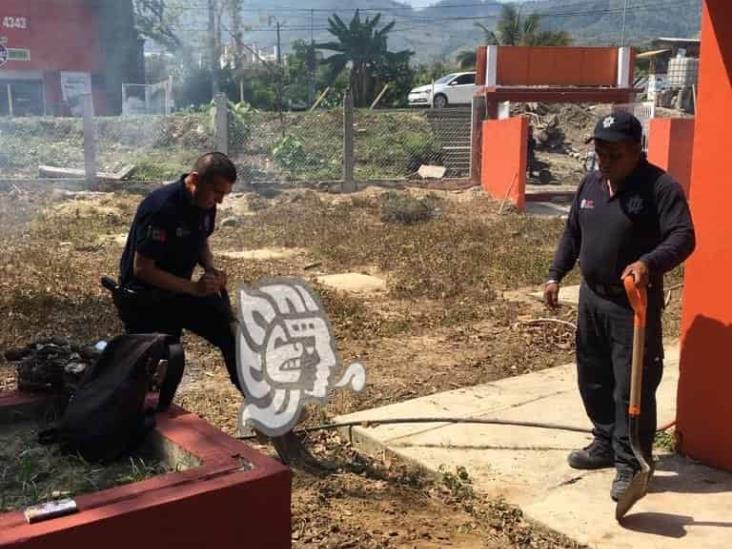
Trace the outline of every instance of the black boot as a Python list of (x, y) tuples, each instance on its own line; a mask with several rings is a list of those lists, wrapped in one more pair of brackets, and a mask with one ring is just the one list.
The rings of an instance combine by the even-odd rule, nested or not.
[(611, 496), (612, 500), (617, 502), (619, 498), (629, 487), (636, 473), (636, 470), (627, 466), (618, 466), (616, 470), (616, 475), (613, 481), (611, 491)]
[(606, 468), (614, 466), (614, 454), (610, 445), (601, 439), (595, 438), (591, 444), (582, 449), (572, 451), (568, 457), (568, 462), (571, 468), (585, 470)]

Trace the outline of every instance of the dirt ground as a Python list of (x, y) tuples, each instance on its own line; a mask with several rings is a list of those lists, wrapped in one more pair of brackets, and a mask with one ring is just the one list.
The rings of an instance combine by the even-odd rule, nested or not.
[[(553, 317), (572, 322), (576, 314), (570, 307), (552, 313), (526, 294), (540, 287), (564, 222), (558, 219), (538, 219), (512, 213), (498, 215), (498, 205), (476, 189), (457, 191), (388, 191), (372, 187), (353, 194), (342, 195), (295, 189), (263, 195), (248, 191), (231, 196), (219, 213), (212, 249), (223, 253), (218, 260), (234, 288), (268, 276), (298, 276), (310, 281), (318, 291), (330, 316), (343, 362), (359, 359), (368, 370), (367, 387), (362, 394), (336, 393), (325, 409), (312, 410), (306, 426), (313, 426), (341, 414), (542, 369), (572, 360), (574, 331), (565, 324), (541, 320)], [(575, 547), (572, 543), (523, 520), (519, 510), (473, 492), (466, 471), (446, 471), (437, 479), (383, 456), (363, 456), (332, 432), (324, 431), (307, 436), (306, 444), (317, 456), (336, 462), (338, 471), (323, 477), (296, 470), (293, 487), (293, 547), (300, 548)], [(86, 343), (121, 333), (109, 296), (99, 285), (100, 275), (115, 275), (126, 232), (141, 195), (119, 193), (31, 193), (16, 190), (0, 195), (0, 351), (45, 335), (59, 335)], [(196, 336), (185, 336), (187, 370), (175, 401), (228, 433), (235, 434), (240, 398), (229, 382), (219, 354)], [(371, 274), (386, 280), (387, 291), (361, 294), (333, 290), (316, 283), (317, 276), (348, 272)], [(669, 306), (667, 330), (671, 338), (678, 333), (678, 291)], [(0, 391), (15, 388), (14, 372), (0, 362)], [(268, 258), (262, 249), (291, 250)]]

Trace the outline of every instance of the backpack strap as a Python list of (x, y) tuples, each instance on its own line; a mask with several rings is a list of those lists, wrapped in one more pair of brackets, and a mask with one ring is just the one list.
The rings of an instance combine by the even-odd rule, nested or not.
[(56, 443), (60, 441), (59, 433), (57, 427), (52, 427), (47, 429), (43, 430), (38, 433), (38, 440), (39, 444), (43, 445), (47, 445)]
[(164, 380), (160, 388), (157, 409), (158, 412), (167, 410), (172, 403), (175, 393), (184, 373), (185, 360), (183, 348), (181, 344), (177, 342), (167, 342), (167, 358), (168, 364)]

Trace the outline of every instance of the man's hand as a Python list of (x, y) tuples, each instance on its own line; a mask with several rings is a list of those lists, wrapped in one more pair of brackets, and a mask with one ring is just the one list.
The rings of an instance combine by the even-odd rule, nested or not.
[(641, 261), (636, 261), (625, 268), (621, 277), (621, 281), (629, 276), (633, 276), (636, 284), (640, 288), (644, 288), (648, 285), (649, 279), (649, 270), (647, 265)]
[(211, 272), (216, 275), (219, 281), (220, 289), (224, 291), (227, 287), (228, 278), (226, 273), (224, 271), (213, 268), (212, 267)]
[(228, 280), (228, 278), (225, 272), (217, 269), (213, 267), (209, 267), (205, 269), (205, 273), (212, 276), (216, 277), (220, 285), (220, 289), (226, 289)]
[(212, 273), (206, 273), (193, 285), (194, 295), (199, 297), (203, 297), (216, 294), (220, 291), (221, 287), (219, 277)]
[(544, 298), (546, 305), (552, 309), (556, 309), (559, 305), (558, 301), (559, 287), (559, 283), (551, 281), (545, 285), (544, 294)]

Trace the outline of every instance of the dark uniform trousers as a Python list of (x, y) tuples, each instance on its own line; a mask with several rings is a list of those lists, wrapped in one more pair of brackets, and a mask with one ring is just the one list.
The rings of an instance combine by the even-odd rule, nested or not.
[[(634, 313), (621, 287), (612, 292), (592, 290), (583, 280), (580, 291), (576, 345), (579, 389), (587, 413), (594, 426), (593, 433), (600, 441), (604, 441), (614, 451), (616, 466), (639, 467), (630, 447), (628, 410), (630, 390), (630, 376), (633, 342)], [(662, 378), (663, 356), (661, 314), (663, 306), (663, 296), (660, 286), (657, 291), (649, 288), (640, 422), (639, 427), (641, 446), (645, 455), (650, 458), (657, 420), (655, 392)]]
[(219, 295), (200, 297), (173, 294), (157, 290), (137, 292), (134, 296), (115, 300), (122, 321), (127, 333), (165, 333), (179, 339), (184, 329), (195, 333), (220, 349), (222, 354), (232, 383), (241, 391), (237, 373), (235, 338), (231, 323), (235, 321), (228, 296), (224, 291)]

